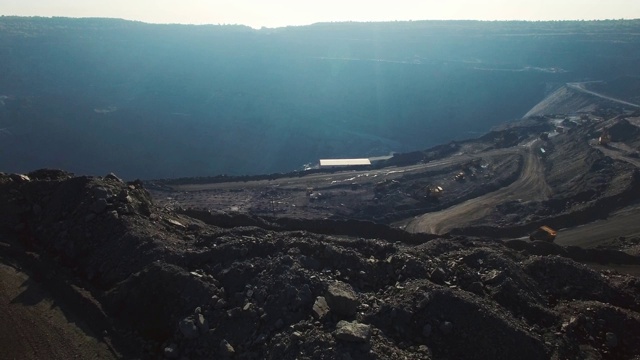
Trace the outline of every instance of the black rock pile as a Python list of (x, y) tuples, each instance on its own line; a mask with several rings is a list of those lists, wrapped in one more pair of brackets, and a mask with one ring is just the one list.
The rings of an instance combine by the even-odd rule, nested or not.
[(237, 359), (628, 359), (640, 356), (640, 279), (610, 271), (599, 272), (566, 257), (567, 251), (553, 244), (544, 249), (527, 244), (507, 247), (502, 242), (485, 238), (456, 237), (432, 240), (420, 245), (366, 238), (315, 234), (307, 231), (268, 230), (258, 227), (222, 228), (155, 206), (139, 182), (125, 183), (112, 174), (105, 177), (76, 177), (60, 171), (45, 170), (23, 175), (0, 175), (0, 225), (3, 233), (18, 240), (30, 251), (51, 259), (89, 289), (111, 321), (111, 331), (137, 343), (142, 351), (127, 356), (147, 358), (188, 359), (232, 358)]

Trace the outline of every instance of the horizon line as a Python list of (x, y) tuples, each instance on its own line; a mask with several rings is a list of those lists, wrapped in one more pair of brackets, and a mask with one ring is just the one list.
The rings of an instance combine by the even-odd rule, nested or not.
[(87, 16), (64, 16), (54, 15), (50, 16), (36, 15), (10, 15), (2, 14), (0, 18), (29, 18), (52, 19), (93, 20), (116, 20), (139, 23), (150, 25), (173, 25), (196, 26), (241, 26), (250, 28), (255, 30), (266, 29), (275, 29), (291, 27), (302, 27), (323, 24), (370, 24), (393, 23), (432, 22), (474, 22), (489, 23), (506, 22), (537, 23), (585, 22), (622, 21), (639, 21), (640, 18), (617, 18), (595, 19), (542, 19), (538, 20), (512, 19), (467, 19), (463, 18), (453, 19), (419, 19), (383, 20), (349, 20), (327, 21), (321, 21), (304, 24), (293, 24), (276, 26), (272, 27), (266, 26), (261, 26), (257, 27), (240, 23), (198, 23), (176, 22), (155, 22), (136, 19), (132, 19), (113, 17)]

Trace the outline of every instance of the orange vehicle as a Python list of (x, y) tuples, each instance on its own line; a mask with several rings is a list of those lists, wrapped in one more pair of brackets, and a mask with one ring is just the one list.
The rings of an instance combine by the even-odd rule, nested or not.
[(608, 131), (609, 130), (605, 128), (602, 133), (600, 137), (598, 139), (598, 144), (602, 146), (607, 146), (611, 141), (611, 137)]
[(530, 234), (530, 240), (541, 240), (549, 242), (553, 242), (555, 239), (557, 235), (557, 231), (554, 230), (547, 226), (543, 226), (538, 229)]

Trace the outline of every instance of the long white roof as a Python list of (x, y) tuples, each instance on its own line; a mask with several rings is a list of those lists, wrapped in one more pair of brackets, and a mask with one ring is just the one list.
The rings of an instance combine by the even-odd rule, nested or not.
[(367, 165), (371, 165), (371, 161), (366, 158), (362, 158), (358, 159), (320, 159), (320, 166), (346, 166)]

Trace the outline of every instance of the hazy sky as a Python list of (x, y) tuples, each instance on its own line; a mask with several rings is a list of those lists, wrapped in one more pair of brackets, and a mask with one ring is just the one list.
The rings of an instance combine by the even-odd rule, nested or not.
[(396, 0), (392, 1), (384, 0), (0, 0), (0, 15), (42, 16), (95, 17), (121, 18), (156, 23), (215, 24), (242, 24), (254, 27), (274, 27), (332, 21), (377, 21), (443, 19), (515, 20), (551, 20), (640, 18), (640, 0)]

